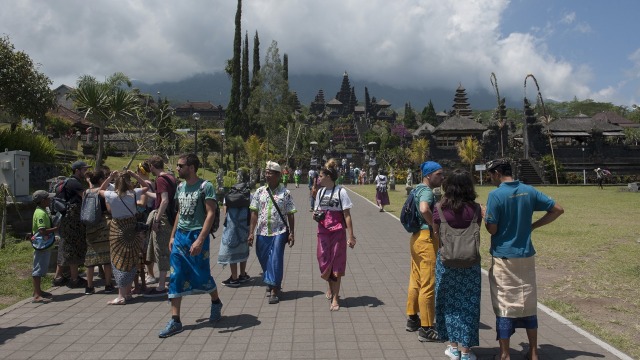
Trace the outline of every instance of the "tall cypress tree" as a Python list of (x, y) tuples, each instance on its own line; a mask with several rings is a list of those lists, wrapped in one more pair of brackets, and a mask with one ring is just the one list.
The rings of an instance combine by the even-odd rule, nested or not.
[[(252, 95), (261, 85), (260, 74), (261, 65), (260, 67), (260, 54), (259, 49), (260, 43), (258, 33), (256, 30), (254, 37), (253, 56), (253, 63), (251, 85), (251, 91)], [(262, 126), (256, 121), (257, 115), (256, 113), (250, 115), (250, 133), (260, 136), (264, 136), (264, 130)], [(257, 108), (255, 112), (259, 111)]]
[(247, 112), (251, 88), (250, 90), (249, 61), (248, 38), (248, 33), (246, 33), (245, 36), (242, 55), (242, 69), (241, 73), (242, 77), (241, 92), (242, 125), (241, 129), (242, 131), (242, 135), (245, 140), (247, 139), (250, 131), (249, 126), (249, 117)]
[(230, 95), (230, 99), (226, 113), (225, 126), (226, 133), (229, 137), (241, 135), (241, 130), (242, 126), (241, 121), (242, 114), (240, 109), (241, 97), (241, 22), (242, 0), (238, 0), (237, 10), (235, 18), (235, 28), (232, 65), (232, 81)]

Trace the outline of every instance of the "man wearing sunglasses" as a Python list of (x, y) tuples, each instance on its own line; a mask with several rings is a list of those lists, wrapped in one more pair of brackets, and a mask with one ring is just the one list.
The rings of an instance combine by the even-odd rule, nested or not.
[(165, 338), (184, 331), (180, 319), (180, 308), (182, 296), (207, 293), (211, 295), (211, 306), (209, 322), (217, 322), (221, 317), (222, 302), (219, 300), (216, 284), (210, 272), (210, 230), (214, 222), (217, 203), (215, 199), (215, 191), (211, 183), (197, 177), (197, 171), (200, 165), (199, 160), (195, 154), (187, 154), (179, 157), (176, 167), (179, 177), (186, 180), (178, 186), (176, 197), (179, 207), (178, 216), (173, 226), (169, 244), (171, 250), (170, 261), (172, 271), (170, 275), (169, 294), (172, 316), (165, 328), (159, 334), (159, 338)]

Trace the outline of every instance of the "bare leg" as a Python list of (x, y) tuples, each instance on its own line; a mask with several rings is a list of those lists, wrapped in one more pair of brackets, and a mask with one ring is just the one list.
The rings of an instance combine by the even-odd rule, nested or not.
[(506, 360), (510, 359), (509, 348), (510, 350), (510, 339), (499, 339), (500, 350), (500, 354), (501, 360)]
[[(218, 293), (217, 289), (210, 293), (211, 299), (213, 301), (215, 301), (219, 299)], [(179, 304), (178, 307), (178, 314), (176, 315), (179, 315)], [(172, 311), (173, 309), (173, 301), (172, 303)]]
[(238, 278), (238, 265), (235, 263), (229, 265), (230, 267), (231, 273), (231, 277), (233, 280), (237, 280)]
[(103, 265), (103, 268), (105, 276), (105, 286), (107, 285), (111, 285), (112, 271), (111, 265), (110, 264), (107, 264)]
[(69, 264), (69, 269), (72, 282), (73, 281), (77, 281), (79, 276), (78, 265), (76, 264)]
[(332, 308), (339, 307), (339, 301), (338, 303), (340, 288), (341, 282), (341, 278), (339, 275), (336, 280), (337, 281), (329, 281), (329, 284), (332, 296)]
[(166, 276), (167, 272), (165, 271), (159, 271), (158, 287), (156, 288), (159, 290), (164, 290), (165, 288), (166, 280)]
[(537, 338), (537, 329), (528, 329), (526, 330), (529, 343), (529, 359), (532, 360), (536, 360), (538, 359)]
[(34, 291), (34, 298), (38, 298), (42, 297), (41, 282), (41, 277), (37, 276), (32, 276), (33, 285)]
[(171, 303), (171, 315), (174, 316), (178, 316), (180, 315), (181, 297), (177, 297), (179, 298), (174, 298), (170, 299)]
[(88, 266), (86, 270), (86, 273), (87, 287), (91, 288), (92, 286), (93, 288), (94, 269), (94, 266)]
[(240, 273), (241, 275), (245, 275), (245, 276), (247, 275), (246, 271), (246, 267), (247, 263), (246, 261), (240, 263)]

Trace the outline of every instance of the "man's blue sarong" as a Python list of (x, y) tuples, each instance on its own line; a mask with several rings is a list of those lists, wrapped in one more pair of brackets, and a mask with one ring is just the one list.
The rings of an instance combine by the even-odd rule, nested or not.
[(283, 263), (285, 246), (288, 239), (288, 232), (286, 232), (281, 234), (272, 236), (266, 236), (258, 235), (256, 239), (256, 254), (263, 271), (263, 282), (272, 287), (280, 289), (283, 277)]
[(201, 253), (195, 256), (191, 256), (189, 252), (192, 245), (197, 238), (201, 230), (185, 231), (177, 228), (175, 235), (172, 249), (170, 257), (170, 264), (171, 266), (168, 293), (168, 298), (176, 298), (194, 294), (212, 293), (216, 288), (216, 284), (210, 272), (210, 242), (208, 238), (204, 242)]

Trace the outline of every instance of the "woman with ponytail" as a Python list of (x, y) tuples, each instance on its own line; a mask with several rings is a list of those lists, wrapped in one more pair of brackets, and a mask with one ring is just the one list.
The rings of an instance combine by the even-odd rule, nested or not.
[(353, 233), (352, 221), (350, 211), (353, 205), (345, 189), (335, 184), (338, 177), (338, 164), (335, 159), (330, 159), (320, 171), (319, 176), (320, 189), (316, 196), (313, 218), (318, 224), (317, 257), (322, 278), (328, 282), (328, 290), (325, 297), (331, 302), (330, 311), (338, 311), (340, 307), (338, 302), (341, 281), (341, 277), (345, 275), (347, 252), (347, 246), (353, 249), (356, 243), (356, 238)]

